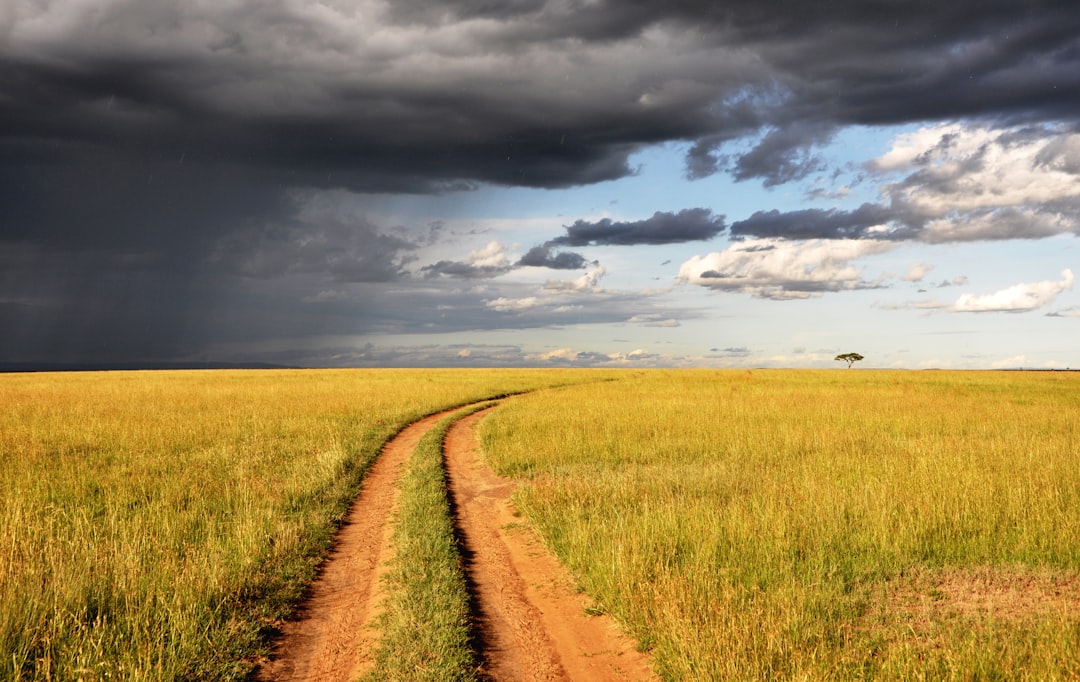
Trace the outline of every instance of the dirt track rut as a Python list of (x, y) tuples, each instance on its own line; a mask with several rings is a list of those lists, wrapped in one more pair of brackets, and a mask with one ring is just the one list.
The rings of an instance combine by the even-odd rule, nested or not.
[[(475, 608), (474, 626), (483, 679), (496, 681), (653, 680), (649, 662), (606, 616), (586, 616), (587, 599), (576, 592), (564, 569), (514, 513), (510, 500), (514, 482), (497, 476), (482, 460), (474, 429), (486, 411), (460, 419), (449, 430), (444, 447), (450, 493), (457, 516), (456, 523)], [(331, 552), (296, 619), (284, 625), (272, 657), (259, 668), (254, 678), (264, 682), (348, 682), (371, 670), (378, 638), (375, 626), (381, 595), (381, 577), (392, 554), (390, 543), (401, 469), (423, 435), (452, 411), (433, 415), (412, 424), (387, 443), (368, 475)]]

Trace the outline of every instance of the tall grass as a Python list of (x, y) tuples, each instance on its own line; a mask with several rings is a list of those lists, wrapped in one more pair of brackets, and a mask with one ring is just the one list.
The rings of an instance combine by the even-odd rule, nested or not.
[(238, 679), (266, 644), (266, 628), (287, 614), (297, 601), (381, 444), (405, 424), (434, 411), (508, 393), (594, 377), (585, 374), (518, 371), (383, 371), (145, 372), (0, 375), (0, 663), (0, 680), (86, 679)]
[(571, 386), (510, 399), (484, 421), (483, 447), (500, 472), (525, 480), (517, 501), (587, 590), (652, 650), (666, 679), (1062, 679), (1080, 672), (1080, 377), (1064, 373), (763, 372), (661, 371), (657, 372), (389, 371), (182, 372), (0, 375), (0, 679), (240, 679), (266, 642), (265, 629), (291, 610), (381, 443), (405, 424), (436, 410), (531, 388), (617, 377), (619, 381)]
[(483, 448), (499, 472), (525, 479), (516, 501), (589, 593), (653, 651), (659, 672), (667, 679), (1062, 679), (1080, 670), (1080, 376), (1062, 373), (935, 373), (852, 371), (673, 371), (640, 373), (630, 380), (560, 389), (510, 400), (483, 423)]

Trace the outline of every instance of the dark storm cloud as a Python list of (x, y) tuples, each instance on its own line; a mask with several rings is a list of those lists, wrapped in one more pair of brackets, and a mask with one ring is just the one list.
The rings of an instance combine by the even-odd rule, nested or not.
[(193, 281), (186, 272), (172, 270), (155, 258), (112, 254), (104, 251), (54, 252), (29, 244), (0, 247), (0, 327), (0, 360), (18, 361), (84, 362), (89, 348), (98, 361), (151, 359), (156, 354), (177, 355), (192, 338), (192, 329), (198, 326), (198, 311), (209, 312), (215, 295), (211, 281)]
[(604, 219), (594, 222), (579, 220), (565, 227), (567, 234), (532, 247), (515, 263), (503, 262), (496, 264), (443, 260), (420, 269), (425, 277), (445, 276), (466, 279), (475, 279), (499, 276), (519, 267), (538, 267), (559, 270), (576, 270), (598, 265), (597, 261), (589, 259), (577, 252), (561, 250), (565, 246), (669, 244), (709, 239), (723, 232), (725, 227), (723, 216), (714, 216), (711, 210), (702, 208), (681, 210), (677, 213), (657, 212), (650, 218), (639, 221), (615, 221)]
[(553, 239), (550, 244), (577, 246), (596, 245), (622, 245), (669, 244), (712, 239), (725, 229), (724, 216), (714, 215), (710, 209), (701, 208), (683, 209), (677, 213), (657, 212), (651, 217), (640, 221), (613, 221), (607, 218), (594, 222), (579, 220), (566, 227), (567, 235)]
[(511, 270), (512, 266), (492, 266), (478, 265), (460, 261), (441, 260), (431, 265), (421, 267), (421, 273), (429, 279), (440, 275), (463, 279), (481, 279), (494, 277), (505, 274)]
[(529, 266), (565, 270), (581, 269), (597, 263), (594, 261), (590, 261), (580, 254), (573, 252), (559, 251), (551, 241), (549, 243), (532, 247), (519, 261), (519, 266)]
[(518, 261), (517, 265), (564, 270), (580, 269), (599, 263), (589, 260), (579, 253), (560, 250), (564, 246), (615, 245), (621, 246), (680, 243), (711, 239), (725, 230), (724, 216), (715, 216), (709, 208), (683, 209), (677, 213), (657, 212), (649, 218), (638, 221), (616, 221), (606, 218), (594, 222), (579, 220), (566, 227), (566, 234), (533, 247)]
[(389, 15), (376, 3), (326, 4), (282, 0), (219, 9), (164, 2), (115, 2), (84, 16), (76, 6), (46, 6), (0, 20), (8, 39), (0, 57), (6, 98), (1, 119), (6, 145), (24, 160), (94, 160), (108, 150), (129, 166), (157, 167), (181, 157), (231, 165), (272, 184), (331, 185), (363, 190), (431, 191), (477, 181), (548, 187), (609, 180), (630, 173), (627, 156), (642, 144), (677, 139), (702, 141), (690, 160), (696, 176), (708, 171), (706, 149), (758, 130), (765, 134), (753, 149), (731, 160), (735, 176), (777, 183), (802, 176), (818, 165), (810, 150), (839, 125), (891, 123), (945, 117), (1074, 119), (1080, 94), (1080, 15), (1069, 2), (911, 3), (838, 2), (824, 11), (810, 4), (742, 2), (553, 3), (538, 0), (393, 3)]
[(733, 165), (732, 174), (736, 180), (747, 180), (753, 178), (762, 178), (764, 186), (769, 187), (801, 179), (825, 168), (824, 162), (812, 153), (813, 146), (826, 143), (831, 136), (831, 131), (812, 125), (807, 125), (796, 122), (780, 128), (770, 130), (753, 149), (737, 158)]
[(250, 277), (273, 278), (299, 273), (314, 273), (327, 275), (334, 280), (346, 282), (375, 282), (392, 281), (404, 275), (404, 265), (413, 259), (412, 252), (418, 248), (417, 244), (396, 235), (383, 233), (366, 221), (346, 222), (323, 220), (316, 224), (295, 223), (287, 226), (273, 226), (239, 231), (226, 235), (210, 258), (210, 263), (221, 266), (231, 273)]
[(278, 364), (311, 367), (417, 367), (510, 367), (529, 366), (525, 358), (525, 354), (519, 346), (479, 344), (471, 345), (454, 344), (446, 345), (428, 344), (413, 346), (377, 346), (371, 342), (358, 346), (345, 346), (285, 352), (268, 356), (268, 361)]
[(477, 18), (504, 19), (536, 13), (543, 8), (548, 0), (455, 0), (451, 2), (432, 3), (428, 0), (396, 0), (390, 7), (391, 18), (396, 22), (411, 23), (437, 23), (448, 20)]
[(624, 353), (609, 354), (593, 351), (576, 351), (564, 349), (546, 353), (529, 353), (515, 345), (465, 344), (398, 346), (383, 346), (368, 343), (358, 346), (344, 346), (267, 354), (262, 361), (280, 365), (312, 367), (392, 367), (413, 368), (436, 367), (543, 367), (564, 366), (587, 367), (668, 367), (686, 364), (685, 358), (663, 356), (641, 350)]
[[(72, 351), (126, 343), (162, 355), (203, 339), (185, 321), (247, 295), (248, 280), (303, 279), (374, 283), (401, 279), (416, 242), (365, 222), (325, 215), (313, 221), (298, 219), (290, 191), (299, 188), (411, 193), (466, 190), (482, 184), (555, 188), (601, 182), (633, 174), (630, 156), (647, 145), (672, 141), (689, 144), (686, 173), (695, 179), (719, 172), (772, 185), (799, 179), (822, 168), (815, 151), (843, 126), (971, 118), (990, 123), (1080, 126), (1080, 12), (1071, 1), (905, 2), (841, 0), (827, 4), (700, 0), (559, 2), (553, 0), (357, 1), (274, 0), (230, 3), (184, 3), (167, 0), (115, 0), (100, 3), (20, 2), (0, 6), (0, 251), (9, 254), (0, 292), (0, 329), (18, 329), (23, 346), (61, 335)], [(724, 230), (722, 217), (682, 212), (635, 222), (577, 222), (550, 246), (667, 243), (711, 238)], [(817, 215), (759, 215), (741, 223), (732, 234), (798, 233), (866, 236), (867, 216), (829, 212)], [(578, 253), (529, 252), (548, 267), (571, 267)], [(894, 224), (909, 228), (916, 216), (890, 203)], [(1047, 152), (1067, 169), (1076, 167), (1073, 151)], [(1040, 233), (1050, 232), (1053, 215), (1044, 214)], [(1021, 210), (1009, 218), (1019, 224), (1029, 216)], [(455, 275), (450, 262), (432, 270)], [(144, 319), (152, 328), (128, 332)], [(1052, 209), (1069, 216), (1072, 205)]]
[[(784, 212), (775, 210), (755, 212), (750, 218), (731, 224), (731, 235), (738, 237), (782, 237), (794, 239), (817, 239), (861, 238), (868, 236), (868, 231), (872, 228), (884, 225), (898, 218), (897, 212), (881, 205), (866, 203), (852, 211), (834, 209), (808, 209)], [(877, 238), (898, 237), (905, 233), (883, 233), (877, 232), (872, 235)]]
[(551, 242), (533, 247), (516, 262), (511, 262), (503, 251), (502, 245), (497, 242), (491, 242), (486, 249), (469, 254), (468, 258), (461, 261), (441, 260), (433, 264), (421, 267), (419, 272), (423, 277), (430, 279), (442, 276), (459, 279), (486, 279), (500, 276), (522, 267), (538, 267), (559, 270), (571, 270), (580, 269), (593, 265), (597, 265), (597, 261), (589, 261), (578, 253), (559, 251)]
[(465, 281), (431, 290), (414, 287), (375, 285), (378, 297), (359, 292), (327, 304), (350, 332), (338, 330), (333, 333), (392, 333), (396, 334), (457, 333), (495, 328), (508, 330), (546, 328), (580, 324), (584, 322), (619, 323), (636, 314), (678, 315), (682, 318), (699, 316), (701, 312), (673, 306), (658, 295), (645, 295), (635, 292), (598, 290), (594, 287), (562, 287), (550, 282), (539, 288), (535, 285), (509, 282), (499, 287)]

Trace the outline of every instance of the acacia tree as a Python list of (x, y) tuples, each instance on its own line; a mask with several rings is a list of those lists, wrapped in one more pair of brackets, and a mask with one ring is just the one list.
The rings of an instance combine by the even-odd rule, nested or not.
[(846, 361), (848, 365), (849, 370), (855, 362), (865, 359), (862, 355), (857, 353), (846, 353), (835, 356), (834, 360), (839, 361)]

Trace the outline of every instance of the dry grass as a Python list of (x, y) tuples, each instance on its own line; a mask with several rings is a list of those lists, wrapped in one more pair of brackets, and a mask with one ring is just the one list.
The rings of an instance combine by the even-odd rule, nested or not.
[(557, 372), (388, 370), (380, 371), (140, 372), (0, 375), (0, 635), (0, 680), (87, 679), (237, 679), (267, 640), (265, 626), (292, 610), (381, 444), (404, 425), (428, 413), (493, 396), (591, 377)]
[(510, 401), (484, 423), (483, 447), (499, 471), (524, 479), (517, 502), (588, 592), (651, 649), (666, 679), (1063, 679), (1080, 671), (1080, 612), (1075, 607), (1075, 577), (1080, 568), (1080, 375), (1059, 373), (888, 372), (684, 371), (640, 373), (633, 381), (576, 387)]
[(834, 679), (1045, 680), (1076, 678), (1080, 669), (1080, 457), (1080, 376), (1065, 373), (656, 371), (647, 372), (411, 371), (179, 372), (0, 376), (0, 679), (237, 679), (265, 640), (264, 625), (291, 609), (380, 445), (401, 426), (429, 412), (507, 393), (567, 383), (567, 387), (506, 400), (483, 424), (482, 443), (495, 468), (524, 482), (517, 503), (592, 597), (653, 651), (661, 675), (672, 680)]

